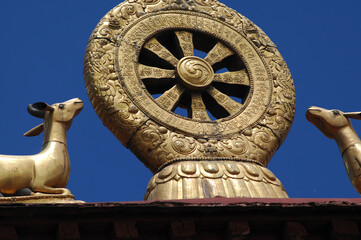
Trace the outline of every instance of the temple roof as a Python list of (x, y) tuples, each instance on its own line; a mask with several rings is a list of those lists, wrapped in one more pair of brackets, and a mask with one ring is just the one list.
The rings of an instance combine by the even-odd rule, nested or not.
[(64, 204), (21, 204), (17, 203), (0, 205), (0, 239), (142, 239), (299, 239), (359, 239), (361, 222), (361, 199), (238, 199), (214, 198), (212, 199), (201, 199), (166, 201), (112, 202)]

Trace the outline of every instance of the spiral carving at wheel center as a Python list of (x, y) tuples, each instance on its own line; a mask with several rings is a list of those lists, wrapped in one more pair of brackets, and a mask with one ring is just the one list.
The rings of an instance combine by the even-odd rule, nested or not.
[(180, 60), (177, 66), (177, 73), (181, 81), (184, 85), (190, 89), (195, 90), (199, 90), (204, 89), (212, 83), (214, 75), (214, 72), (211, 66), (207, 62), (200, 58), (195, 56), (188, 56), (190, 57), (185, 57)]
[(267, 167), (269, 161), (285, 139), (292, 124), (295, 110), (295, 92), (292, 78), (285, 62), (274, 44), (261, 29), (245, 17), (215, 0), (211, 1), (196, 0), (192, 1), (138, 0), (122, 2), (103, 17), (90, 38), (84, 60), (84, 74), (89, 96), (95, 110), (109, 130), (145, 164), (154, 174), (148, 185), (145, 196), (146, 200), (224, 197), (287, 198), (287, 194), (282, 184)]

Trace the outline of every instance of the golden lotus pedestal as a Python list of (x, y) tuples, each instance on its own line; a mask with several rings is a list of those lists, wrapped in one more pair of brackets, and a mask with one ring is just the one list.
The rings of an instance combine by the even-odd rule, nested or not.
[(289, 198), (282, 184), (270, 170), (254, 162), (247, 162), (223, 160), (219, 160), (205, 161), (201, 160), (199, 161), (183, 161), (175, 162), (161, 169), (158, 173), (153, 176), (148, 185), (147, 191), (145, 195), (145, 200), (161, 200), (180, 199), (203, 198), (223, 197), (232, 198)]
[(7, 203), (42, 203), (40, 204), (47, 203), (84, 203), (84, 201), (76, 200), (75, 199), (74, 195), (70, 194), (65, 194), (67, 195), (61, 194), (47, 194), (37, 193), (32, 195), (26, 196), (18, 196), (4, 197), (0, 198), (0, 204)]

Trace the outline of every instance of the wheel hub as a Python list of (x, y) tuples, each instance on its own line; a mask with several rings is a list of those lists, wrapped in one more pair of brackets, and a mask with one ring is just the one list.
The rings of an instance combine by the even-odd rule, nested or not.
[(201, 90), (207, 88), (211, 84), (214, 77), (214, 73), (213, 69), (210, 64), (203, 59), (195, 56), (189, 56), (182, 58), (179, 62), (177, 66), (177, 70), (176, 71), (179, 79), (183, 85), (192, 90)]

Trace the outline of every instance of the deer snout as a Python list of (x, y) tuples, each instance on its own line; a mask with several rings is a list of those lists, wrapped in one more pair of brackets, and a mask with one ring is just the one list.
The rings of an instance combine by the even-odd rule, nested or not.
[(76, 105), (77, 109), (78, 112), (79, 110), (79, 113), (82, 109), (84, 105), (83, 101), (82, 100), (78, 98), (73, 98), (75, 99), (68, 100), (72, 102)]
[(74, 103), (83, 103), (83, 101), (82, 100), (78, 98), (75, 98), (73, 99)]
[(76, 108), (77, 106), (76, 111), (76, 113), (75, 111), (74, 117), (78, 115), (82, 110), (84, 105), (82, 101), (79, 99), (81, 101), (74, 102), (75, 105), (76, 103)]
[(308, 108), (307, 112), (320, 112), (325, 109), (319, 107), (313, 106), (312, 106)]
[(306, 112), (306, 119), (311, 122), (312, 122), (312, 121), (317, 113), (321, 113), (323, 109), (319, 107), (311, 106), (311, 108), (310, 106)]
[(70, 103), (71, 102), (73, 102), (75, 104), (79, 104), (83, 105), (83, 101), (81, 99), (77, 98), (73, 98), (73, 99), (66, 101)]

